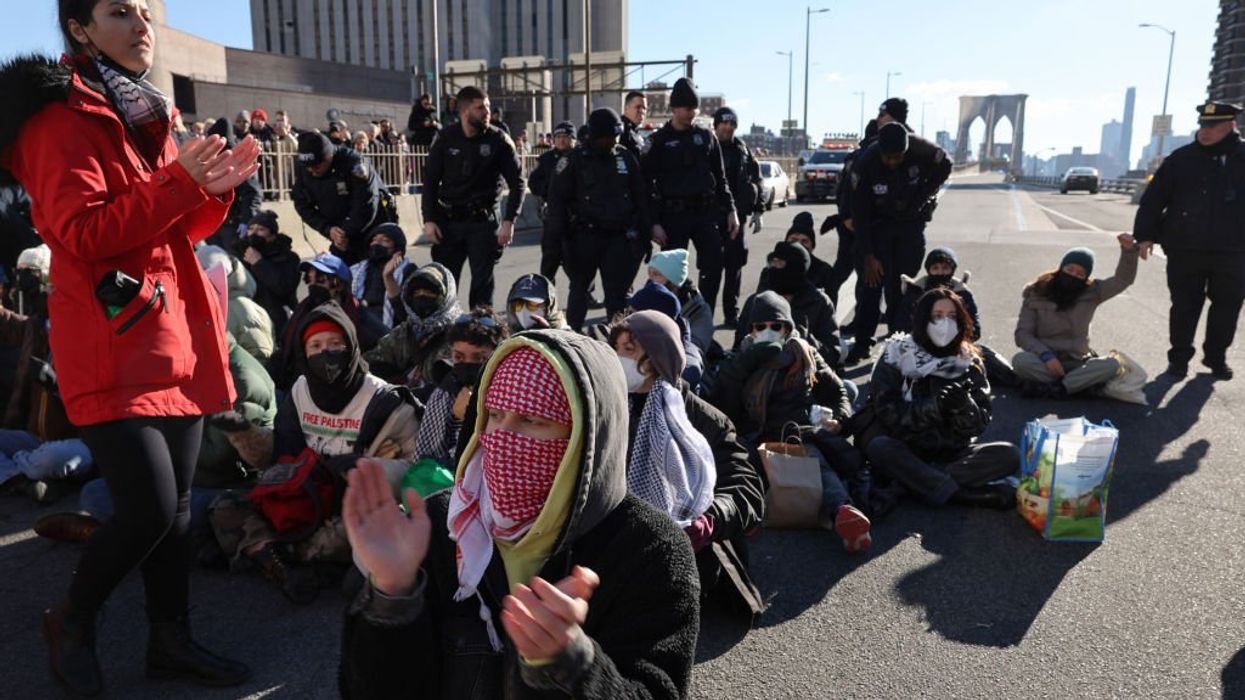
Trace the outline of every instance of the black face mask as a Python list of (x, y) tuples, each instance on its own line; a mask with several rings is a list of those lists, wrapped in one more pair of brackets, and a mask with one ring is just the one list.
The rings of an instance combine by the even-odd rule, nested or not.
[(368, 258), (371, 263), (381, 265), (387, 263), (394, 253), (389, 247), (379, 244), (371, 245), (368, 252)]
[(483, 365), (479, 363), (455, 363), (452, 368), (452, 373), (461, 386), (474, 386), (479, 378)]
[(247, 243), (249, 246), (262, 254), (266, 251), (269, 241), (258, 234), (248, 236)]
[(803, 271), (790, 262), (785, 268), (770, 268), (769, 272), (771, 289), (780, 295), (795, 294), (801, 290), (806, 282)]
[(1087, 281), (1071, 275), (1061, 270), (1053, 277), (1048, 286), (1048, 294), (1051, 300), (1055, 302), (1058, 309), (1063, 310), (1074, 304), (1087, 287)]
[(409, 302), (409, 305), (414, 314), (422, 319), (429, 317), (437, 311), (440, 307), (440, 300), (426, 297), (416, 297)]
[(37, 292), (41, 284), (41, 275), (36, 271), (28, 269), (17, 270), (16, 277), (16, 289), (22, 292), (28, 293)]
[(334, 385), (348, 369), (350, 362), (350, 354), (344, 350), (325, 350), (315, 355), (308, 357), (307, 361), (310, 374), (321, 383), (327, 385)]
[(949, 274), (943, 275), (938, 275), (928, 274), (926, 280), (925, 289), (928, 290), (941, 287), (948, 287), (952, 286), (953, 275)]
[(321, 285), (315, 284), (308, 285), (308, 293), (307, 297), (311, 302), (312, 307), (318, 306), (329, 301), (333, 298), (333, 293), (327, 288)]

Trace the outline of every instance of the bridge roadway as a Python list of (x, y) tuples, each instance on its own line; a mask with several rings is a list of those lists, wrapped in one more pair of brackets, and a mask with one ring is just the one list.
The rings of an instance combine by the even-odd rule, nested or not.
[[(1245, 440), (1237, 424), (1245, 383), (1214, 383), (1206, 373), (1178, 382), (1155, 380), (1147, 388), (1150, 407), (1093, 401), (1063, 403), (1025, 400), (1001, 389), (988, 439), (1017, 440), (1024, 420), (1052, 414), (1113, 420), (1123, 437), (1108, 509), (1110, 524), (1104, 545), (1047, 544), (1014, 513), (906, 506), (875, 526), (872, 551), (849, 558), (826, 532), (763, 532), (752, 544), (754, 575), (772, 605), (751, 629), (712, 609), (705, 615), (693, 691), (695, 698), (948, 697), (1245, 697), (1245, 596), (1242, 592), (1245, 479), (1240, 461)], [(212, 691), (148, 683), (142, 678), (143, 616), (138, 576), (128, 580), (108, 604), (99, 650), (113, 698), (333, 698), (342, 598), (328, 593), (310, 607), (294, 608), (255, 576), (197, 570), (192, 577), (197, 635), (213, 646), (251, 660), (257, 676), (243, 689)], [(1022, 284), (1055, 265), (1065, 248), (1086, 244), (1098, 253), (1098, 274), (1110, 274), (1118, 249), (1110, 233), (1130, 229), (1133, 207), (1118, 195), (1072, 195), (1005, 185), (996, 176), (970, 176), (953, 180), (929, 230), (930, 243), (954, 246), (981, 304), (986, 343), (1010, 353)], [(0, 697), (52, 698), (39, 631), (39, 612), (62, 594), (78, 553), (77, 547), (40, 541), (28, 528), (41, 512), (12, 496), (0, 497), (0, 659)], [(1143, 264), (1136, 286), (1103, 308), (1093, 329), (1097, 350), (1125, 349), (1155, 375), (1164, 365), (1167, 299), (1161, 258)], [(751, 289), (766, 251), (781, 237), (798, 207), (771, 212), (761, 233), (750, 237), (753, 253), (746, 278)], [(535, 267), (540, 249), (530, 232), (503, 259), (498, 289)], [(834, 238), (820, 239), (818, 252), (832, 256)], [(834, 205), (807, 206), (819, 221)], [(1240, 349), (1229, 360), (1245, 369)], [(426, 249), (415, 250), (415, 260), (427, 260)]]

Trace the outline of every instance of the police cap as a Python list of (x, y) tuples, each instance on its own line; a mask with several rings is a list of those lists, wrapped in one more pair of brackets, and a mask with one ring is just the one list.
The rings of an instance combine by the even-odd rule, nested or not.
[(1242, 107), (1238, 105), (1225, 102), (1209, 101), (1204, 104), (1198, 106), (1197, 108), (1199, 115), (1198, 121), (1200, 125), (1209, 125), (1226, 121), (1234, 120), (1242, 111)]
[(878, 144), (881, 151), (884, 155), (893, 155), (905, 153), (908, 149), (909, 141), (907, 129), (900, 123), (893, 122), (882, 126), (878, 132)]
[(730, 122), (738, 125), (738, 118), (736, 113), (729, 107), (722, 107), (717, 109), (713, 115), (713, 124), (715, 127), (724, 122)]

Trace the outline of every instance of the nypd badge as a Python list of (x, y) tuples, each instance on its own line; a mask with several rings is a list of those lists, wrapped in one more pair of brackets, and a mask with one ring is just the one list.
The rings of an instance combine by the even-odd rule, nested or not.
[(888, 186), (883, 183), (878, 183), (873, 186), (873, 193), (876, 195), (883, 195), (887, 194), (888, 190)]
[(693, 141), (695, 145), (700, 146), (704, 145), (704, 140), (701, 134), (698, 133), (693, 135)]
[(569, 164), (569, 160), (567, 156), (563, 156), (559, 158), (559, 159), (555, 167), (555, 173), (560, 174), (567, 168)]
[(479, 150), (481, 157), (488, 158), (491, 154), (491, 145), (486, 143), (487, 144), (481, 144)]
[(628, 170), (626, 162), (624, 158), (621, 155), (616, 157), (617, 172), (620, 174), (628, 174)]

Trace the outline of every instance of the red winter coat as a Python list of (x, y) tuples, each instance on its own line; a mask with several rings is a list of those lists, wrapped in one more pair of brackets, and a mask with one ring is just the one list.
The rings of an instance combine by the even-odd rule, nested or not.
[[(68, 78), (67, 100), (53, 99), (25, 121), (15, 141), (0, 153), (0, 167), (12, 173), (31, 195), (33, 221), (52, 252), (49, 304), (51, 350), (69, 420), (81, 426), (134, 417), (188, 416), (210, 414), (231, 408), (235, 395), (228, 367), (224, 317), (193, 251), (193, 244), (213, 234), (227, 213), (232, 197), (216, 198), (200, 188), (176, 161), (177, 147), (170, 134), (153, 170), (139, 154), (105, 96), (89, 87), (75, 74)], [(141, 292), (115, 318), (109, 319), (94, 292), (100, 279), (117, 269), (142, 282)]]

